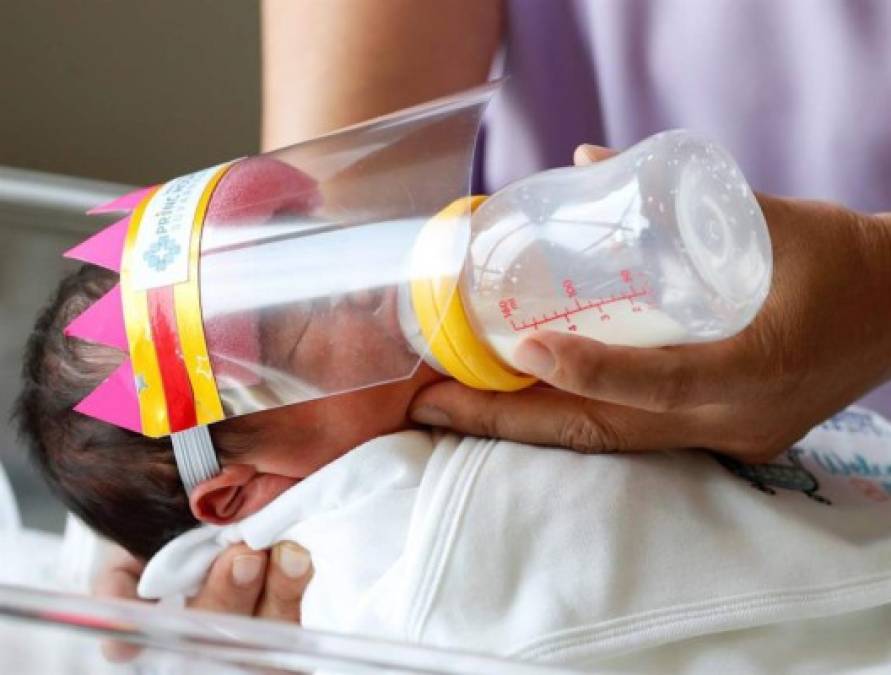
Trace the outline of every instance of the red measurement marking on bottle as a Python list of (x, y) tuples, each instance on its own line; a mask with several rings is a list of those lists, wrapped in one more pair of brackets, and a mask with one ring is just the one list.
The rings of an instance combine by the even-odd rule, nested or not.
[(568, 279), (562, 282), (562, 286), (565, 294), (567, 297), (572, 298), (576, 297), (577, 291), (574, 284), (572, 280)]
[(603, 309), (612, 304), (629, 301), (646, 296), (647, 291), (629, 290), (628, 292), (618, 295), (613, 295), (608, 298), (584, 301), (576, 297), (574, 307), (565, 308), (561, 311), (555, 311), (551, 313), (547, 313), (519, 322), (511, 317), (504, 316), (510, 320), (511, 328), (516, 332), (531, 329), (536, 330), (541, 326), (559, 319), (569, 321), (572, 316), (579, 313), (595, 309), (600, 313), (601, 321), (609, 321), (612, 317)]
[[(631, 306), (633, 313), (641, 313), (643, 310), (643, 308), (635, 302), (635, 297), (629, 297), (629, 303)], [(636, 292), (632, 285), (629, 290), (633, 293)], [(648, 291), (644, 288), (643, 294), (646, 295)]]
[(511, 318), (512, 314), (514, 310), (518, 309), (518, 304), (515, 298), (506, 298), (499, 301), (499, 307), (501, 311), (504, 318), (507, 319)]
[(578, 329), (578, 325), (574, 324), (570, 316), (569, 312), (570, 312), (569, 308), (564, 307), (564, 311), (563, 315), (567, 324), (567, 330), (575, 333)]

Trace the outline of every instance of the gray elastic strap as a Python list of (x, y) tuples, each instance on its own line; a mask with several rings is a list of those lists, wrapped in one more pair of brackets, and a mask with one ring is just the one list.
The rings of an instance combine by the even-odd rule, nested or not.
[(215, 476), (220, 472), (220, 468), (207, 425), (202, 425), (183, 431), (171, 433), (171, 438), (176, 462), (182, 482), (186, 490), (190, 494), (194, 487), (203, 481)]

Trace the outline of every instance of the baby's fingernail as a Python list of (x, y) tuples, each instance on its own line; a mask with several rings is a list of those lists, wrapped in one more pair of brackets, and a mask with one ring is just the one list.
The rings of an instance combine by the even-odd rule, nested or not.
[(446, 427), (451, 426), (451, 422), (449, 416), (441, 409), (437, 407), (429, 405), (422, 405), (412, 410), (411, 415), (412, 419), (418, 423), (438, 427)]
[(308, 571), (310, 567), (310, 556), (305, 550), (293, 544), (285, 542), (276, 547), (274, 557), (276, 562), (287, 577), (292, 578), (298, 578), (304, 576)]
[(536, 340), (531, 339), (527, 339), (518, 346), (514, 353), (514, 360), (516, 365), (523, 371), (541, 378), (545, 378), (550, 375), (556, 366), (556, 362), (550, 350)]
[(237, 586), (247, 586), (256, 581), (263, 568), (263, 561), (262, 557), (257, 555), (246, 554), (237, 556), (234, 560), (232, 566), (232, 576), (234, 581)]

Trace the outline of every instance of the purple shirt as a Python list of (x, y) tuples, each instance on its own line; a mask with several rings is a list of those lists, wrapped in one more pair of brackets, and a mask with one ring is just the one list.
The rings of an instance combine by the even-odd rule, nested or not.
[(731, 150), (756, 190), (836, 201), (863, 211), (891, 211), (891, 4), (885, 0), (514, 0), (508, 3), (508, 41), (505, 64), (510, 77), (501, 96), (494, 102), (487, 131), (485, 177), (492, 188), (536, 170), (570, 163), (573, 147), (585, 141), (623, 148), (666, 128), (686, 127), (709, 135)]
[[(891, 21), (891, 2), (881, 0), (509, 0), (505, 71), (510, 77), (489, 111), (482, 162), (484, 183), (489, 191), (537, 170), (571, 163), (573, 147), (587, 141), (622, 149), (660, 130), (682, 126), (708, 135), (730, 149), (756, 191), (834, 201), (865, 212), (891, 211)], [(891, 387), (870, 399), (872, 406), (891, 415)]]

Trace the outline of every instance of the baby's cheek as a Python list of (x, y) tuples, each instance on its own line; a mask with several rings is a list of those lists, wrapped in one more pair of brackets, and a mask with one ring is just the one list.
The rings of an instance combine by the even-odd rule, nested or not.
[(324, 319), (314, 317), (302, 334), (297, 344), (289, 343), (288, 373), (299, 380), (327, 391), (336, 390), (338, 385), (338, 378), (339, 364), (335, 354), (335, 346), (332, 342), (330, 327)]
[[(314, 316), (296, 347), (289, 354), (288, 367), (291, 374), (300, 379), (330, 392), (346, 391), (407, 375), (411, 372), (413, 365), (412, 360), (400, 341), (385, 330), (374, 316), (360, 312), (336, 311)], [(283, 344), (278, 351), (290, 350), (292, 345)]]
[(353, 378), (359, 377), (362, 381), (370, 384), (408, 376), (418, 362), (418, 357), (411, 353), (405, 340), (399, 332), (377, 312), (341, 312), (336, 321), (336, 333), (338, 337), (334, 349), (336, 364), (331, 364), (332, 368), (339, 372), (351, 373)]
[[(321, 309), (316, 305), (311, 315), (298, 318), (292, 308), (277, 315), (269, 315), (263, 323), (264, 363), (295, 381), (295, 392), (305, 386), (323, 398), (316, 400), (333, 426), (324, 442), (337, 448), (346, 443), (362, 442), (376, 435), (394, 430), (397, 418), (402, 421), (409, 396), (395, 393), (393, 386), (379, 387), (380, 382), (405, 382), (417, 366), (418, 357), (409, 352), (400, 332), (394, 335), (394, 323), (379, 310), (379, 302), (364, 305), (343, 302)], [(340, 393), (358, 395), (351, 398), (331, 397)], [(348, 433), (341, 432), (349, 425)]]
[(263, 366), (286, 371), (290, 370), (290, 361), (292, 357), (292, 349), (299, 339), (300, 333), (286, 315), (276, 315), (263, 320), (261, 333)]

